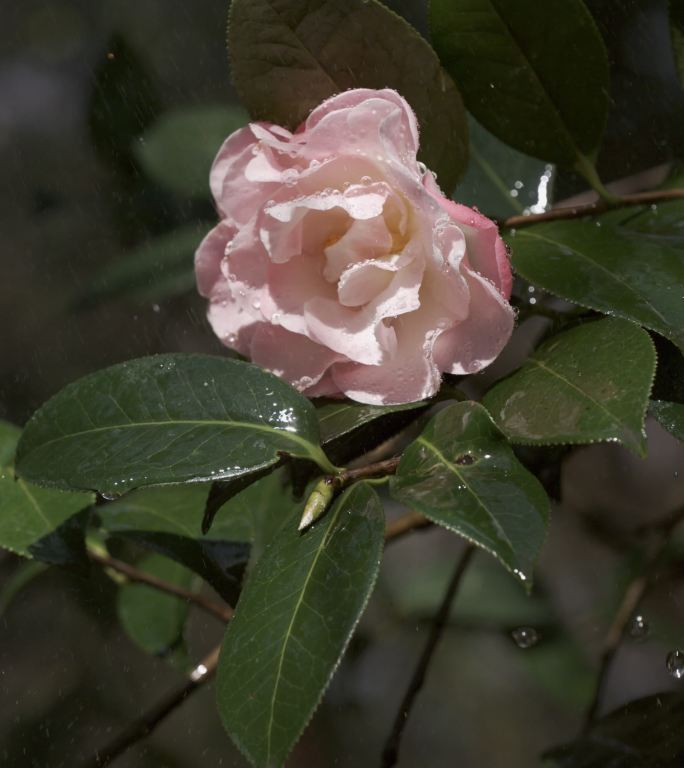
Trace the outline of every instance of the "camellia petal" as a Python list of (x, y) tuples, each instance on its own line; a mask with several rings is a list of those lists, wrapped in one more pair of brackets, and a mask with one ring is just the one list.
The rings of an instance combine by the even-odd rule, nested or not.
[(311, 396), (346, 396), (364, 403), (395, 404), (428, 398), (438, 390), (442, 372), (470, 374), (493, 362), (511, 335), (515, 317), (509, 302), (511, 273), (506, 250), (493, 221), (442, 196), (433, 174), (417, 162), (418, 129), (413, 112), (401, 96), (392, 90), (356, 89), (339, 94), (321, 104), (295, 133), (268, 123), (254, 123), (227, 138), (211, 171), (211, 186), (222, 221), (203, 241), (196, 254), (198, 289), (210, 301), (208, 317), (218, 338)]

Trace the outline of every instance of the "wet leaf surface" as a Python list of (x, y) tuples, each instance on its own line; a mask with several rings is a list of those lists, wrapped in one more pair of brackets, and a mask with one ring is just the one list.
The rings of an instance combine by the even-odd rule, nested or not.
[(285, 382), (255, 366), (226, 358), (197, 355), (172, 354), (138, 359), (99, 371), (66, 387), (34, 414), (25, 429), (17, 451), (17, 469), (21, 477), (50, 487), (94, 489), (105, 495), (117, 495), (138, 486), (238, 477), (277, 463), (280, 451), (305, 457), (331, 468), (318, 444), (318, 424), (313, 406)]
[(405, 451), (391, 485), (391, 494), (397, 501), (419, 511), (435, 522), (454, 531), (495, 556), (530, 589), (532, 579), (532, 570), (545, 536), (549, 513), (549, 501), (540, 483), (519, 463), (507, 441), (484, 408), (474, 402), (464, 402), (448, 407), (432, 418), (423, 432)]
[(645, 455), (646, 447), (644, 419), (656, 363), (655, 350), (648, 334), (633, 324), (618, 319), (605, 319), (582, 325), (553, 337), (541, 345), (519, 370), (493, 387), (483, 398), (483, 404), (511, 441), (526, 444), (571, 444), (604, 441), (619, 441), (640, 455)]
[(309, 721), (330, 681), (370, 595), (378, 573), (384, 536), (384, 521), (381, 503), (371, 486), (361, 483), (348, 489), (318, 522), (302, 533), (297, 531), (298, 515), (290, 517), (266, 549), (244, 591), (224, 640), (216, 685), (219, 710), (227, 731), (244, 754), (259, 768), (282, 766), (290, 750)]

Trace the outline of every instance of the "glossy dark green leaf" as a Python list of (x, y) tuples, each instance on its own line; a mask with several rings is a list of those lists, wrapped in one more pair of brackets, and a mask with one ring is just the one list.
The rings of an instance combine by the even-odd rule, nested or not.
[(458, 185), (454, 197), (459, 203), (476, 207), (488, 216), (504, 219), (511, 215), (521, 214), (526, 210), (537, 213), (542, 212), (551, 204), (554, 172), (553, 166), (512, 149), (483, 128), (472, 118), (469, 122), (470, 150), (469, 164), (465, 175)]
[[(228, 481), (216, 481), (211, 484), (206, 500), (201, 527), (202, 533), (208, 533), (219, 510), (227, 503), (254, 483), (276, 471), (279, 465), (275, 464), (259, 471)], [(318, 471), (315, 466), (306, 462), (307, 466), (313, 466), (313, 472)]]
[(181, 108), (164, 113), (144, 134), (141, 141), (134, 143), (135, 153), (144, 171), (153, 179), (183, 197), (210, 197), (209, 174), (212, 162), (224, 140), (234, 131), (246, 124), (249, 118), (245, 111), (239, 107), (213, 105)]
[(649, 410), (650, 414), (669, 432), (680, 441), (684, 441), (684, 404), (656, 400), (651, 402)]
[(430, 407), (430, 402), (385, 406), (366, 405), (347, 401), (324, 401), (317, 405), (317, 411), (321, 433), (321, 441), (332, 460), (337, 463), (343, 464), (351, 459), (369, 451), (411, 422), (423, 411)]
[(656, 364), (655, 350), (648, 334), (633, 324), (618, 319), (605, 319), (579, 326), (553, 337), (541, 345), (519, 370), (493, 387), (484, 397), (482, 402), (511, 441), (526, 444), (572, 444), (602, 441), (619, 441), (640, 455), (646, 455), (644, 420)]
[[(127, 583), (120, 588), (117, 597), (117, 613), (122, 626), (131, 639), (145, 651), (155, 655), (165, 655), (181, 641), (188, 612), (188, 605), (186, 600), (140, 583)], [(197, 579), (192, 572), (176, 562), (160, 555), (152, 554), (143, 559), (135, 565), (144, 572), (176, 586), (191, 590)]]
[(461, 97), (454, 83), (442, 68), (432, 48), (408, 23), (376, 0), (309, 0), (305, 3), (295, 0), (232, 0), (229, 26), (229, 49), (233, 78), (241, 99), (255, 119), (264, 119), (293, 128), (299, 125), (316, 105), (332, 95), (351, 88), (394, 88), (409, 102), (417, 115), (421, 130), (421, 159), (439, 175), (440, 186), (449, 193), (465, 168), (467, 156), (467, 123)]
[(102, 302), (122, 297), (138, 303), (149, 303), (185, 293), (195, 289), (195, 277), (193, 263), (195, 250), (210, 226), (192, 224), (178, 228), (135, 247), (114, 260), (97, 274), (87, 291), (75, 299), (76, 308), (88, 308), (96, 306)]
[(21, 433), (21, 429), (6, 421), (0, 420), (0, 469), (11, 465), (14, 459), (15, 450)]
[(604, 127), (608, 104), (608, 63), (605, 47), (593, 20), (582, 0), (546, 0), (542, 3), (532, 0), (431, 0), (430, 21), (433, 42), (443, 64), (462, 89), (466, 105), (480, 123), (504, 142), (529, 155), (566, 166), (583, 165), (596, 153)]
[(454, 531), (494, 555), (530, 589), (532, 579), (532, 570), (545, 536), (549, 512), (549, 501), (540, 483), (518, 461), (504, 436), (483, 407), (472, 401), (449, 406), (432, 418), (423, 432), (405, 451), (390, 486), (392, 495), (397, 501), (421, 512), (433, 521)]
[(512, 249), (512, 263), (516, 271), (528, 281), (561, 297), (586, 307), (639, 323), (665, 336), (684, 349), (684, 204), (675, 203), (618, 222), (614, 213), (605, 219), (557, 222), (525, 228), (509, 235), (507, 240)]
[[(97, 514), (101, 527), (110, 534), (134, 540), (146, 547), (172, 558), (200, 575), (231, 603), (235, 600), (239, 590), (242, 574), (250, 555), (250, 542), (255, 538), (252, 519), (244, 515), (221, 515), (207, 535), (202, 535), (200, 528), (208, 491), (208, 484), (189, 484), (137, 490), (98, 508)], [(253, 506), (249, 505), (256, 521), (262, 513), (260, 500), (252, 492)], [(242, 508), (243, 500), (234, 500), (234, 505)]]
[(311, 459), (330, 471), (331, 467), (319, 445), (318, 424), (313, 406), (285, 382), (253, 365), (225, 358), (200, 355), (171, 354), (138, 359), (96, 372), (66, 387), (36, 412), (26, 426), (17, 450), (17, 471), (25, 479), (52, 487), (94, 489), (105, 495), (115, 495), (139, 486), (239, 477), (278, 462), (280, 451)]
[(547, 765), (557, 768), (680, 768), (684, 759), (684, 698), (679, 694), (666, 692), (630, 702), (594, 723), (586, 734), (574, 743), (552, 750), (545, 755)]
[(290, 750), (311, 718), (337, 666), (370, 595), (378, 572), (384, 536), (383, 508), (373, 489), (366, 484), (357, 484), (345, 492), (325, 515), (303, 534), (297, 531), (298, 518), (295, 514), (285, 524), (267, 547), (244, 591), (226, 634), (219, 664), (217, 684), (218, 707), (226, 729), (242, 752), (259, 768), (274, 768), (282, 766)]
[(347, 401), (329, 401), (317, 406), (322, 445), (326, 445), (345, 435), (357, 430), (368, 423), (395, 413), (418, 410), (426, 407), (429, 403), (413, 403), (385, 406), (366, 405)]
[(9, 469), (0, 472), (0, 546), (22, 556), (56, 564), (84, 561), (85, 554), (81, 521), (76, 520), (73, 525), (68, 524), (95, 500), (91, 493), (64, 492), (35, 486), (15, 477)]

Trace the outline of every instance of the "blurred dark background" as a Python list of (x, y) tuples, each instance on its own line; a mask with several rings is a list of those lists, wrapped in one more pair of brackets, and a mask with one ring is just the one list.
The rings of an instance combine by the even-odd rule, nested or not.
[[(154, 172), (160, 144), (172, 166), (184, 154), (184, 141), (204, 143), (191, 151), (209, 159), (223, 136), (243, 119), (231, 88), (225, 48), (226, 0), (100, 0), (0, 0), (0, 259), (0, 417), (20, 425), (40, 403), (72, 379), (113, 362), (161, 351), (221, 351), (204, 320), (204, 302), (192, 291), (192, 251), (215, 215), (205, 192), (190, 185), (182, 163), (170, 180)], [(575, 737), (590, 691), (600, 642), (634, 564), (609, 541), (597, 539), (583, 520), (589, 515), (620, 531), (684, 504), (681, 445), (650, 423), (650, 456), (642, 462), (615, 445), (577, 449), (564, 463), (561, 481), (564, 503), (556, 508), (535, 594), (529, 601), (508, 576), (483, 554), (477, 557), (406, 733), (401, 767), (529, 768), (544, 749)], [(9, 768), (74, 767), (183, 677), (169, 663), (142, 653), (123, 633), (115, 619), (114, 587), (103, 577), (50, 569), (25, 588), (0, 615), (0, 764)], [(431, 530), (388, 548), (380, 585), (350, 651), (314, 721), (292, 758), (292, 766), (353, 768), (379, 765), (380, 750), (460, 545), (446, 533)], [(669, 167), (682, 155), (682, 93), (671, 54), (665, 0), (593, 0), (590, 4), (611, 51), (613, 105), (600, 164), (608, 181), (658, 166)], [(678, 684), (665, 670), (665, 655), (684, 641), (683, 591), (676, 580), (657, 588), (642, 610), (650, 627), (649, 635), (624, 646), (609, 682), (607, 708)], [(210, 686), (177, 711), (151, 738), (118, 762), (123, 767), (245, 766), (219, 725)], [(198, 658), (219, 640), (221, 627), (192, 613), (187, 632), (191, 657)], [(426, 33), (424, 2), (399, 0), (390, 4)], [(510, 635), (519, 626), (535, 626), (541, 639), (533, 648), (520, 649)], [(557, 197), (579, 191), (577, 179), (562, 174), (556, 177)], [(16, 558), (0, 555), (0, 581), (7, 584), (19, 565)], [(497, 371), (513, 364), (510, 354)]]

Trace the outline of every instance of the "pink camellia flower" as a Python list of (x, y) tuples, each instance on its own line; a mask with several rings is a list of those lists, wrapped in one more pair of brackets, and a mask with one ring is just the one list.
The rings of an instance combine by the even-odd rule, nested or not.
[(443, 197), (432, 173), (416, 160), (418, 133), (415, 115), (404, 99), (392, 90), (357, 89), (338, 94), (318, 106), (295, 134), (273, 124), (253, 123), (233, 133), (220, 148), (209, 181), (222, 220), (202, 242), (195, 255), (199, 292), (210, 300), (208, 318), (220, 341), (278, 375), (309, 396), (341, 396), (369, 404), (396, 404), (424, 399), (438, 391), (442, 372), (465, 374), (480, 371), (497, 357), (513, 331), (514, 313), (509, 303), (511, 276), (506, 250), (494, 223), (477, 212)]

